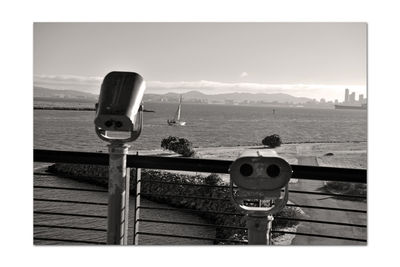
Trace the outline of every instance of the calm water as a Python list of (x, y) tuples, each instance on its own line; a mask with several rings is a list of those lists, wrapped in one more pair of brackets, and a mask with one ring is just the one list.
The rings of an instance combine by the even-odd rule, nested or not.
[[(160, 148), (161, 140), (170, 135), (188, 138), (195, 147), (230, 146), (260, 144), (262, 139), (267, 135), (278, 134), (282, 137), (283, 142), (308, 142), (357, 141), (367, 141), (367, 115), (366, 111), (351, 110), (310, 109), (304, 108), (273, 108), (277, 111), (274, 116), (272, 107), (260, 107), (184, 104), (182, 112), (182, 119), (188, 123), (185, 127), (171, 127), (167, 125), (167, 119), (172, 117), (178, 104), (164, 103), (146, 103), (145, 107), (156, 112), (144, 114), (144, 128), (139, 139), (132, 144), (133, 149), (155, 149)], [(84, 151), (93, 151), (106, 150), (106, 143), (99, 140), (94, 130), (94, 111), (72, 111), (34, 110), (34, 147), (44, 149)]]

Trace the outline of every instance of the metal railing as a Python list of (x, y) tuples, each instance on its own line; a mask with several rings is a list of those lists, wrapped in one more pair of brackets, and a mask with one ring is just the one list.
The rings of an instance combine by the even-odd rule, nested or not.
[[(154, 180), (146, 180), (141, 178), (141, 168), (145, 169), (168, 170), (213, 173), (227, 174), (232, 161), (222, 160), (180, 158), (128, 155), (127, 160), (127, 167), (136, 169), (136, 175), (133, 176), (136, 187), (133, 227), (132, 243), (140, 244), (139, 237), (148, 236), (194, 240), (200, 240), (209, 242), (226, 244), (237, 243), (247, 243), (246, 241), (231, 238), (209, 237), (147, 231), (138, 226), (141, 224), (157, 224), (201, 227), (245, 231), (245, 227), (238, 225), (234, 225), (166, 220), (151, 218), (144, 218), (140, 216), (141, 211), (150, 210), (161, 212), (173, 212), (178, 211), (196, 214), (208, 218), (218, 215), (238, 217), (245, 215), (238, 211), (202, 210), (185, 207), (152, 207), (141, 204), (141, 197), (151, 199), (164, 198), (185, 200), (218, 201), (226, 202), (231, 201), (229, 195), (222, 197), (203, 195), (171, 194), (159, 194), (139, 190), (147, 184), (155, 184), (163, 186), (178, 186), (182, 188), (194, 187), (199, 188), (208, 188), (214, 190), (227, 190), (229, 186), (222, 185), (194, 184), (186, 182), (177, 182)], [(367, 180), (367, 171), (363, 169), (354, 169), (311, 166), (291, 165), (293, 172), (292, 177), (297, 179), (360, 183), (366, 184)], [(67, 163), (102, 165), (107, 166), (109, 162), (108, 154), (80, 152), (42, 150), (34, 149), (34, 162)], [(365, 224), (346, 222), (319, 220), (318, 218), (296, 218), (284, 217), (277, 215), (275, 221), (290, 221), (298, 223), (330, 225), (340, 227), (367, 228)], [(365, 238), (297, 231), (293, 232), (284, 230), (273, 230), (272, 233), (351, 241), (359, 243), (368, 242)], [(287, 207), (330, 212), (341, 212), (361, 214), (366, 214), (367, 210), (344, 207), (332, 207), (320, 205), (304, 205), (290, 202)], [(289, 190), (289, 195), (308, 195), (351, 199), (364, 201), (366, 197), (361, 195), (341, 194), (317, 191)], [(106, 232), (106, 228), (97, 228), (81, 226), (55, 225), (47, 223), (36, 223), (33, 227), (42, 228), (63, 229), (98, 232)], [(101, 206), (106, 206), (108, 203), (74, 200), (65, 200), (41, 198), (35, 198), (34, 202), (45, 202)], [(102, 215), (50, 212), (35, 210), (35, 215), (46, 215), (80, 217), (104, 220), (108, 216)], [(34, 185), (35, 189), (85, 192), (107, 192), (107, 190), (97, 189), (74, 188), (40, 185)], [(106, 244), (102, 241), (65, 239), (46, 237), (35, 235), (34, 240), (41, 241), (70, 242), (88, 244)], [(183, 188), (180, 192), (186, 192)]]

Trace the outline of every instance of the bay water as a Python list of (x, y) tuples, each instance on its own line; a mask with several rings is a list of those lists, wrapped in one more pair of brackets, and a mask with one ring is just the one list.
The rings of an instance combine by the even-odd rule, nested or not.
[[(171, 118), (177, 109), (177, 104), (169, 103), (146, 103), (145, 108), (156, 112), (144, 112), (144, 127), (141, 135), (132, 145), (132, 149), (159, 149), (162, 139), (171, 135), (186, 138), (193, 143), (193, 147), (208, 147), (254, 145), (259, 145), (265, 136), (275, 134), (280, 135), (284, 143), (321, 142), (344, 142), (367, 141), (367, 112), (363, 110), (346, 110), (324, 109), (277, 107), (231, 106), (226, 105), (184, 104), (181, 119), (187, 122), (185, 127), (168, 126), (167, 120)], [(34, 148), (44, 149), (78, 151), (107, 151), (106, 143), (98, 138), (95, 132), (94, 123), (95, 111), (39, 110), (34, 110)]]

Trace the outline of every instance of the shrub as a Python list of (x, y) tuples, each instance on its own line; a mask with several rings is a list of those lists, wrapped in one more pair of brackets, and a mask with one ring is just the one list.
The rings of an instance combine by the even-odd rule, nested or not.
[(194, 155), (194, 151), (192, 148), (192, 143), (186, 139), (184, 138), (180, 138), (173, 136), (168, 136), (170, 137), (164, 138), (161, 142), (161, 147), (175, 152), (185, 157), (190, 157)]
[(219, 175), (214, 173), (211, 174), (204, 179), (205, 184), (212, 186), (220, 185), (224, 183), (223, 182)]
[(262, 144), (265, 145), (270, 146), (268, 147), (274, 148), (280, 146), (282, 143), (282, 141), (279, 135), (275, 134), (272, 135), (268, 136), (267, 136), (262, 140)]
[(164, 138), (161, 142), (161, 147), (165, 149), (169, 149), (171, 144), (177, 142), (178, 142), (178, 138), (173, 136), (168, 136), (170, 137)]

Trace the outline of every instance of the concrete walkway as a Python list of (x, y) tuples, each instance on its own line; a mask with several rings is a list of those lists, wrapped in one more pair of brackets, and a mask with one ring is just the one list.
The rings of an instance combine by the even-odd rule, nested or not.
[[(300, 233), (306, 233), (326, 235), (362, 239), (367, 239), (367, 228), (363, 228), (347, 226), (341, 226), (325, 224), (301, 222), (297, 230)], [(304, 194), (294, 194), (290, 194), (289, 199), (296, 204), (301, 205), (320, 206), (338, 208), (342, 208), (362, 210), (366, 210), (368, 206), (364, 202), (344, 200), (334, 198), (327, 196)], [(363, 213), (359, 213), (338, 211), (329, 211), (317, 209), (301, 208), (309, 219), (334, 222), (338, 222), (367, 225), (367, 214)], [(353, 241), (316, 237), (297, 235), (292, 241), (292, 245), (365, 245), (368, 243)], [(289, 189), (294, 190), (311, 191), (316, 192), (320, 191), (323, 186), (323, 181), (316, 181), (299, 179), (297, 183), (289, 185)], [(298, 156), (298, 164), (303, 165), (318, 166), (317, 158), (313, 156)]]

